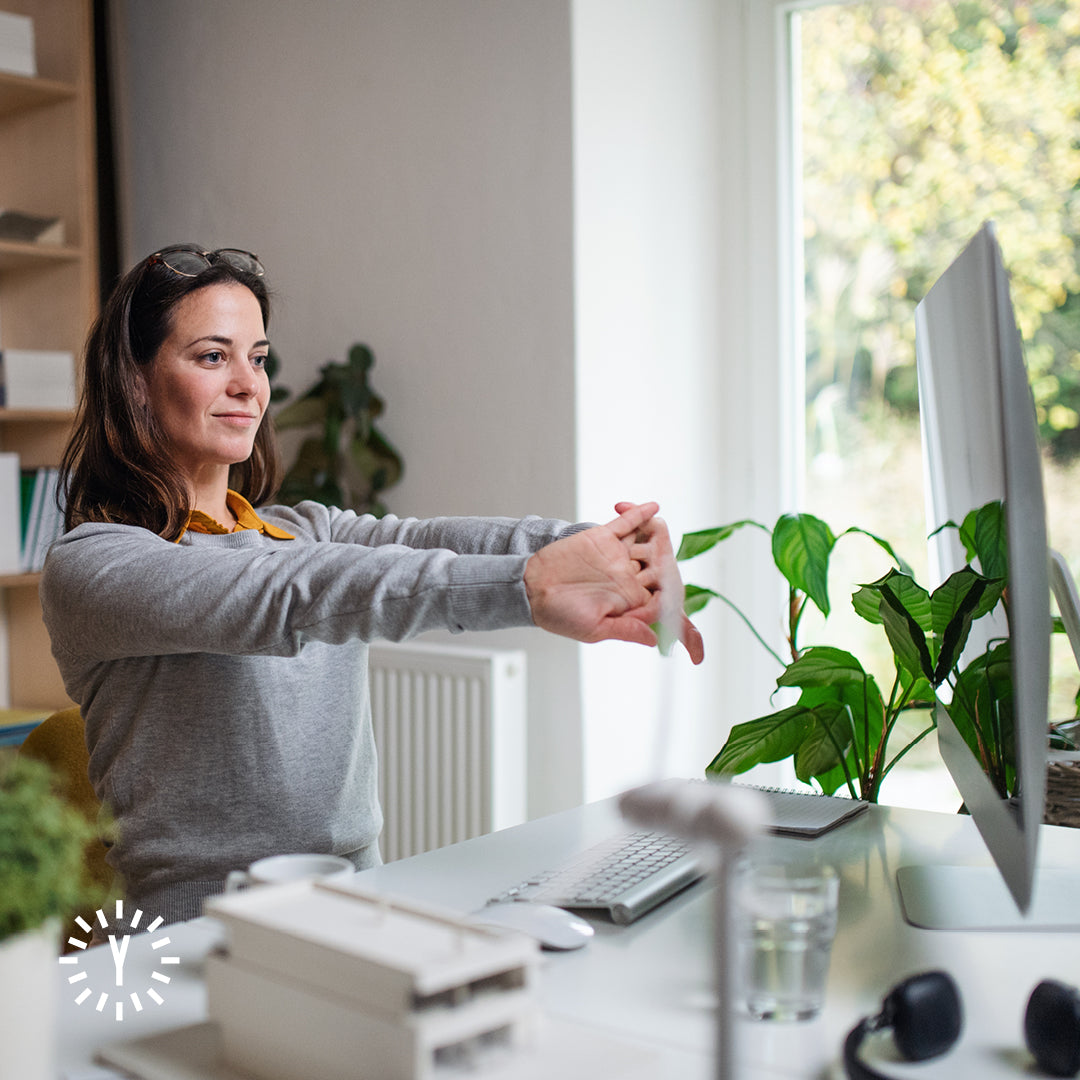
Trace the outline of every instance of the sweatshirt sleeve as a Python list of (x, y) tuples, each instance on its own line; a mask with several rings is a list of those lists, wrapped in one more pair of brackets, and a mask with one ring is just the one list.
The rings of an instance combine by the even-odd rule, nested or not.
[(436, 543), (459, 538), (463, 547), (482, 547), (458, 527), (414, 522), (364, 523), (354, 517), (336, 532), (339, 539), (322, 542), (303, 529), (294, 541), (272, 541), (252, 531), (216, 536), (192, 535), (187, 543), (173, 544), (143, 529), (122, 525), (84, 524), (67, 534), (51, 549), (41, 580), (41, 599), (54, 653), (91, 662), (139, 656), (193, 653), (295, 655), (308, 639), (336, 644), (349, 640), (400, 640), (431, 629), (491, 630), (533, 623), (523, 580), (531, 530), (507, 525), (494, 545), (501, 553), (460, 553)]
[(400, 518), (390, 515), (380, 518), (328, 507), (312, 502), (304, 502), (295, 507), (272, 507), (258, 511), (288, 531), (311, 530), (316, 537), (337, 542), (375, 547), (387, 544), (401, 545), (417, 549), (445, 549), (458, 554), (532, 554), (549, 543), (587, 528), (589, 524), (574, 524), (561, 520), (529, 516), (518, 519), (506, 517), (438, 517), (426, 519)]

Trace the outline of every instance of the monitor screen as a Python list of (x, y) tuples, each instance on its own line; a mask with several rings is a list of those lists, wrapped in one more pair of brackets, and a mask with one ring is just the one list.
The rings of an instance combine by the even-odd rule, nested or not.
[[(932, 288), (916, 310), (917, 360), (930, 546), (931, 590), (971, 560), (986, 577), (1008, 576), (1002, 604), (972, 627), (959, 669), (970, 674), (944, 682), (938, 691), (938, 740), (943, 758), (1019, 912), (1026, 912), (1031, 904), (1046, 781), (1051, 614), (1044, 500), (1036, 418), (1006, 273), (992, 223), (986, 223)], [(1007, 565), (983, 566), (972, 556), (971, 535), (977, 521), (998, 535), (997, 549), (1007, 552)], [(1001, 760), (989, 767), (993, 749)], [(966, 522), (968, 544), (961, 542)]]

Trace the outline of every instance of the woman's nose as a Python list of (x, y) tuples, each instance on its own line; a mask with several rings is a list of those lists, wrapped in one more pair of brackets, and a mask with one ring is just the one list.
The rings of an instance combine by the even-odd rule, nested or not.
[(242, 368), (235, 372), (230, 382), (229, 390), (233, 395), (247, 397), (254, 396), (258, 389), (258, 375), (252, 370)]

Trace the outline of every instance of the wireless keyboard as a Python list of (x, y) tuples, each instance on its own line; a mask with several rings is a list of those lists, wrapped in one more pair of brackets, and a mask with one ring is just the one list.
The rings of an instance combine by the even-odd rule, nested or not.
[(596, 844), (557, 868), (534, 875), (498, 896), (495, 901), (521, 900), (573, 909), (605, 911), (616, 924), (627, 925), (702, 876), (705, 871), (705, 862), (684, 840), (652, 832), (640, 831), (616, 836)]
[[(532, 876), (495, 897), (492, 902), (516, 900), (547, 904), (570, 909), (604, 911), (616, 924), (627, 925), (705, 875), (706, 861), (685, 840), (654, 832), (640, 831), (616, 835), (587, 849), (560, 866)], [(769, 832), (811, 839), (866, 811), (868, 803), (805, 791), (761, 788), (770, 808)]]

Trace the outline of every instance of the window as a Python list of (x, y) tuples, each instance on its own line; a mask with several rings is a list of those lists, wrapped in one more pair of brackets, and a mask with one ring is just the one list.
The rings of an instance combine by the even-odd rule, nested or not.
[[(986, 218), (994, 219), (1010, 274), (1046, 451), (1044, 466), (1051, 543), (1068, 555), (1080, 553), (1075, 493), (1080, 474), (1080, 281), (1076, 251), (1080, 230), (1080, 96), (1074, 73), (1080, 69), (1080, 1), (1031, 6), (982, 0), (819, 5), (792, 15), (792, 85), (797, 106), (793, 127), (805, 273), (805, 507), (839, 530), (853, 523), (891, 539), (925, 583), (925, 532), (914, 352), (914, 306)], [(836, 598), (829, 633), (870, 663), (889, 665), (887, 650), (874, 658), (871, 643), (881, 638)], [(844, 542), (835, 553), (834, 583), (868, 581), (884, 572), (880, 551)], [(1056, 642), (1052, 717), (1072, 715), (1077, 681), (1076, 664), (1063, 638)], [(895, 799), (929, 806), (925, 799), (954, 798), (945, 786), (927, 790), (914, 770), (893, 775)], [(932, 745), (920, 755), (930, 773), (940, 773)]]

